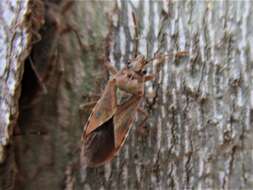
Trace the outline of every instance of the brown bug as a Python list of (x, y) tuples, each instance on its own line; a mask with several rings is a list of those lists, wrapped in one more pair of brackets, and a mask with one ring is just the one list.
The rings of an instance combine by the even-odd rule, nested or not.
[[(128, 135), (129, 131), (132, 127), (136, 112), (140, 112), (146, 116), (141, 123), (141, 126), (143, 126), (148, 117), (148, 113), (139, 107), (139, 105), (144, 95), (144, 90), (145, 82), (155, 79), (155, 74), (147, 75), (144, 68), (148, 63), (158, 60), (156, 72), (157, 74), (159, 72), (159, 68), (164, 61), (164, 58), (172, 56), (183, 57), (188, 55), (187, 51), (177, 52), (175, 55), (171, 54), (157, 54), (151, 59), (147, 61), (144, 56), (140, 55), (136, 56), (137, 54), (138, 41), (137, 20), (133, 12), (132, 14), (135, 27), (135, 57), (132, 61), (128, 63), (126, 67), (119, 71), (110, 64), (106, 64), (107, 68), (112, 74), (112, 78), (109, 80), (101, 97), (96, 103), (88, 120), (84, 127), (84, 131), (82, 135), (81, 158), (81, 164), (87, 167), (97, 167), (111, 160), (122, 147)], [(130, 97), (122, 99), (121, 97), (117, 92), (126, 92)]]
[[(107, 65), (113, 76), (108, 82), (101, 97), (96, 104), (84, 128), (84, 131), (82, 136), (81, 159), (81, 163), (89, 167), (95, 167), (103, 164), (108, 161), (110, 161), (121, 148), (124, 143), (130, 129), (131, 129), (135, 115), (137, 111), (145, 115), (145, 118), (142, 122), (143, 125), (147, 118), (147, 113), (139, 107), (140, 102), (144, 95), (144, 82), (154, 79), (154, 75), (146, 75), (144, 68), (144, 66), (148, 63), (142, 55), (139, 55), (122, 70), (118, 71), (112, 66), (108, 64)], [(117, 94), (117, 90), (124, 91), (131, 95), (126, 101), (118, 101), (119, 98)]]
[[(122, 147), (130, 130), (131, 129), (136, 112), (140, 112), (146, 116), (141, 123), (142, 127), (147, 119), (148, 113), (139, 107), (139, 105), (144, 95), (144, 86), (146, 82), (155, 78), (155, 74), (147, 75), (146, 74), (144, 67), (149, 63), (156, 59), (157, 59), (163, 62), (165, 56), (172, 56), (167, 54), (168, 55), (158, 55), (148, 61), (145, 60), (144, 56), (138, 55), (135, 59), (128, 63), (126, 67), (119, 71), (110, 64), (106, 64), (107, 67), (113, 75), (111, 79), (109, 80), (101, 97), (97, 102), (84, 128), (84, 131), (82, 136), (81, 157), (81, 163), (87, 167), (94, 167), (99, 166), (111, 160)], [(131, 95), (128, 99), (122, 101), (116, 91), (123, 91)], [(174, 56), (186, 56), (186, 52), (179, 52)]]

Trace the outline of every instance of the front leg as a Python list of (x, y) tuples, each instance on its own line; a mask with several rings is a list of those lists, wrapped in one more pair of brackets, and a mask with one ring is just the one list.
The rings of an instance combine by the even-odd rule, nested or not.
[(105, 62), (104, 64), (107, 70), (113, 75), (114, 75), (118, 72), (117, 68), (113, 66), (113, 65), (108, 62)]

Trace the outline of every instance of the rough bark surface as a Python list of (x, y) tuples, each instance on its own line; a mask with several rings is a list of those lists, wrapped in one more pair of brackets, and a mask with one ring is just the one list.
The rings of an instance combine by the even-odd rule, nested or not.
[[(20, 86), (22, 78), (23, 69), (23, 65), (24, 60), (29, 53), (31, 45), (30, 41), (31, 35), (28, 31), (27, 21), (26, 17), (29, 11), (29, 1), (24, 2), (8, 1), (0, 1), (0, 21), (1, 25), (0, 32), (0, 43), (1, 47), (0, 52), (0, 106), (0, 149), (2, 150), (2, 146), (7, 144), (9, 141), (11, 128), (14, 124), (17, 118), (18, 112), (18, 101), (20, 94)], [(2, 158), (2, 151), (0, 151), (0, 157)], [(0, 162), (4, 159), (0, 159)]]
[[(2, 187), (14, 170), (8, 170), (10, 165), (15, 165), (15, 179), (8, 185), (17, 189), (160, 189), (253, 189), (252, 129), (253, 119), (253, 51), (252, 47), (253, 37), (253, 3), (249, 1), (127, 1), (94, 1), (54, 1), (45, 4), (45, 24), (40, 31), (42, 40), (33, 46), (30, 56), (42, 80), (42, 84), (37, 82), (28, 60), (26, 61), (20, 103), (20, 115), (18, 123), (21, 132), (37, 131), (45, 131), (46, 134), (41, 136), (29, 135), (15, 137), (12, 146), (12, 158), (7, 157), (1, 168), (5, 173), (0, 173)], [(84, 95), (90, 92), (98, 93), (103, 89), (107, 76), (102, 63), (104, 59), (110, 59), (111, 63), (121, 69), (128, 59), (133, 57), (136, 43), (139, 52), (150, 58), (158, 51), (162, 53), (173, 52), (185, 50), (189, 51), (189, 57), (166, 59), (156, 80), (147, 85), (146, 92), (155, 94), (154, 98), (146, 97), (142, 104), (150, 114), (145, 129), (141, 131), (134, 127), (119, 155), (110, 163), (95, 169), (82, 170), (79, 166), (79, 148), (82, 128), (90, 112), (79, 110), (79, 105), (87, 100)], [(1, 105), (2, 105), (2, 86), (8, 84), (1, 74), (5, 71), (0, 64)], [(136, 15), (138, 31), (138, 43), (134, 40), (135, 30), (132, 12)], [(1, 139), (6, 136), (2, 131), (4, 125), (0, 125)], [(148, 72), (152, 73), (156, 67), (149, 66)], [(1, 106), (0, 124), (4, 121)], [(15, 82), (20, 85), (20, 76)], [(41, 88), (44, 84), (46, 92)]]

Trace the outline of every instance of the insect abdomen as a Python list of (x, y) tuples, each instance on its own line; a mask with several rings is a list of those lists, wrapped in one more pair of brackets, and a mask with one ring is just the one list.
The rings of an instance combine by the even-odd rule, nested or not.
[(113, 157), (115, 151), (114, 134), (114, 130), (113, 117), (92, 132), (85, 137), (83, 142), (81, 158), (82, 160), (82, 164), (89, 167), (95, 167), (103, 164), (107, 161), (111, 160)]

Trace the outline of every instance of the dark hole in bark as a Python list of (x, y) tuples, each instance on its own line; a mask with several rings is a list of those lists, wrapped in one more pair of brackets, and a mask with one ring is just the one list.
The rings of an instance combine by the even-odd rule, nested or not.
[(36, 95), (38, 91), (39, 90), (40, 90), (39, 82), (29, 60), (29, 57), (25, 62), (24, 72), (22, 81), (21, 86), (22, 84), (21, 92), (20, 103), (20, 107), (21, 109), (27, 107), (31, 101)]
[(31, 63), (29, 56), (25, 62), (23, 77), (21, 84), (21, 95), (19, 101), (19, 117), (17, 126), (14, 129), (14, 136), (22, 136), (28, 134), (43, 134), (45, 133), (37, 130), (36, 130), (28, 132), (24, 132), (27, 130), (23, 127), (29, 125), (26, 125), (22, 124), (27, 122), (24, 122), (30, 119), (28, 118), (33, 116), (31, 115), (32, 111), (32, 107), (33, 108), (37, 105), (38, 105), (41, 95), (40, 96), (41, 90), (41, 88), (40, 83), (31, 64)]
[[(24, 71), (21, 86), (21, 95), (19, 101), (19, 115), (18, 126), (15, 128), (14, 135), (16, 130), (17, 134), (25, 134), (19, 132), (22, 128), (26, 127), (31, 124), (31, 118), (37, 118), (36, 112), (43, 106), (43, 102), (49, 94), (51, 89), (48, 84), (49, 77), (52, 70), (53, 70), (51, 61), (53, 54), (56, 44), (57, 38), (56, 26), (54, 22), (54, 18), (48, 16), (48, 12), (49, 6), (45, 3), (45, 22), (38, 32), (37, 36), (41, 36), (41, 40), (37, 42), (32, 45), (32, 49), (30, 54), (25, 61)], [(44, 132), (35, 128), (32, 132), (28, 132), (28, 134), (44, 134)]]

